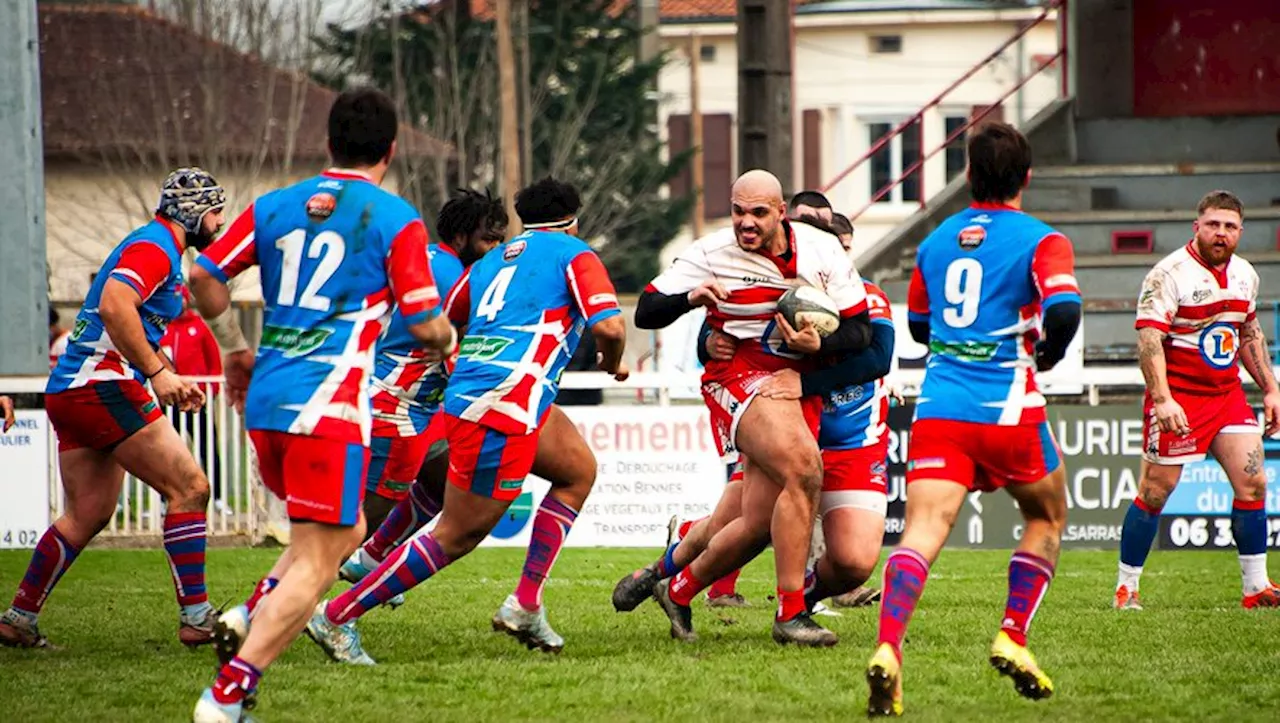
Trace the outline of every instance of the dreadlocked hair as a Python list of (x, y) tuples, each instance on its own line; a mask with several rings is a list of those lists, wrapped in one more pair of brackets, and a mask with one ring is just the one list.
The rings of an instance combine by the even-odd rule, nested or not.
[(436, 229), (441, 241), (448, 242), (460, 235), (467, 236), (486, 225), (490, 227), (508, 225), (508, 216), (500, 199), (494, 197), (486, 190), (483, 194), (470, 189), (457, 189), (449, 201), (444, 204), (437, 217)]

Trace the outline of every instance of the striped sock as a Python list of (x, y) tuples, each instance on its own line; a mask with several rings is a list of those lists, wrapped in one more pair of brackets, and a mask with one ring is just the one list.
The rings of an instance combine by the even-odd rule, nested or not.
[(391, 550), (427, 524), (439, 513), (441, 508), (440, 501), (431, 497), (423, 484), (415, 481), (410, 490), (410, 494), (397, 504), (363, 547), (364, 551), (369, 557), (378, 562), (383, 561)]
[(240, 658), (236, 657), (220, 669), (212, 689), (214, 699), (219, 703), (225, 705), (234, 705), (242, 702), (247, 695), (255, 690), (262, 675), (260, 670)]
[(206, 530), (207, 525), (205, 512), (167, 512), (163, 521), (163, 545), (175, 586), (178, 602), (186, 614), (195, 613), (209, 604), (205, 581), (205, 567), (207, 535)]
[(15, 610), (29, 614), (33, 617), (39, 613), (49, 594), (79, 554), (80, 549), (73, 546), (55, 527), (50, 526), (41, 537), (32, 556), (29, 566), (20, 584), (12, 605)]
[(421, 532), (393, 551), (390, 556), (360, 582), (329, 602), (326, 608), (326, 615), (331, 622), (340, 625), (360, 617), (367, 611), (384, 603), (396, 595), (403, 593), (428, 579), (451, 563), (430, 532)]
[(1042, 558), (1019, 550), (1012, 555), (1008, 570), (1008, 594), (1005, 614), (1001, 628), (1012, 640), (1020, 645), (1026, 646), (1026, 634), (1054, 574), (1054, 566)]
[(253, 591), (245, 604), (251, 619), (254, 614), (265, 597), (270, 594), (279, 583), (278, 579), (270, 577), (265, 577), (255, 586)]
[(518, 603), (526, 610), (536, 610), (541, 607), (543, 589), (548, 575), (576, 519), (578, 512), (562, 502), (548, 495), (543, 500), (535, 517), (526, 559), (515, 593)]

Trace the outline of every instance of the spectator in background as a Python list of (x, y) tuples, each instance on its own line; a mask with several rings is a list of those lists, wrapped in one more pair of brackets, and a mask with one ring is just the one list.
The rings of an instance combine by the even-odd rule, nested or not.
[[(579, 371), (598, 371), (597, 360), (597, 347), (593, 337), (589, 334), (583, 334), (577, 349), (565, 368), (566, 372)], [(561, 386), (554, 403), (561, 406), (575, 406), (600, 405), (603, 400), (603, 389), (569, 389)]]
[(71, 331), (60, 326), (58, 311), (50, 304), (48, 314), (49, 324), (48, 328), (50, 349), (49, 357), (51, 370), (55, 367), (58, 359), (66, 351)]
[(4, 396), (0, 395), (0, 432), (7, 432), (16, 422), (13, 400), (8, 396)]
[[(209, 377), (223, 375), (221, 352), (216, 340), (203, 318), (191, 306), (190, 294), (184, 285), (180, 287), (183, 298), (183, 312), (170, 323), (160, 341), (161, 350), (169, 359), (178, 375), (190, 377)], [(208, 476), (212, 485), (215, 508), (224, 513), (230, 512), (223, 497), (218, 430), (213, 420), (212, 401), (218, 390), (218, 385), (212, 384), (204, 389), (210, 402), (195, 411), (180, 411), (177, 406), (171, 406), (168, 411), (175, 427), (179, 432), (199, 441), (196, 445), (195, 456)]]
[(845, 250), (850, 251), (852, 246), (853, 236), (853, 227), (849, 218), (841, 213), (833, 213), (830, 225), (832, 230), (836, 234)]

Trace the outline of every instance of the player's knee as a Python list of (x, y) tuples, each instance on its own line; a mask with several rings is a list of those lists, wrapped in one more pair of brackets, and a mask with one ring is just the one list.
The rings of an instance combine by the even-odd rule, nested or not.
[(1236, 498), (1245, 501), (1250, 501), (1265, 500), (1266, 496), (1266, 480), (1265, 476), (1258, 474), (1247, 478), (1237, 485), (1234, 494)]
[(840, 579), (849, 584), (856, 585), (866, 581), (870, 576), (878, 561), (878, 547), (874, 550), (860, 549), (853, 547), (847, 547), (843, 549), (834, 549), (828, 545), (827, 552), (833, 568)]
[(1145, 484), (1140, 486), (1138, 493), (1138, 497), (1147, 508), (1151, 510), (1161, 510), (1164, 506), (1170, 493), (1169, 491), (1158, 485), (1149, 485)]
[(169, 505), (176, 511), (200, 511), (205, 509), (209, 502), (211, 492), (208, 480), (204, 473), (197, 467), (193, 466), (191, 470), (184, 471), (180, 481), (169, 500)]

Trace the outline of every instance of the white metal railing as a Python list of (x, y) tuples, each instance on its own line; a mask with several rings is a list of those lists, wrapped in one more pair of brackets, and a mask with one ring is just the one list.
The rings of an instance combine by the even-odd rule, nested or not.
[[(225, 394), (219, 392), (222, 377), (193, 378), (209, 400), (203, 413), (183, 413), (170, 409), (169, 418), (190, 446), (209, 479), (212, 491), (209, 509), (209, 531), (212, 536), (247, 536), (256, 540), (271, 523), (273, 500), (261, 483), (241, 415), (228, 407)], [(115, 536), (156, 535), (162, 534), (163, 506), (160, 495), (132, 476), (127, 474), (117, 509), (104, 534)], [(658, 390), (652, 401), (661, 406), (669, 404), (668, 390), (698, 388), (700, 379), (696, 373), (636, 372), (623, 383), (602, 372), (568, 372), (563, 375), (560, 386), (567, 389), (611, 389)], [(1131, 390), (1144, 384), (1141, 372), (1135, 367), (1085, 367), (1071, 392), (1046, 388), (1046, 394), (1079, 396), (1082, 388), (1087, 402), (1096, 405), (1104, 389)], [(63, 512), (64, 502), (54, 434), (49, 435), (51, 513), (56, 517)], [(42, 393), (48, 379), (41, 377), (0, 377), (0, 393)], [(924, 373), (922, 369), (896, 370), (890, 378), (906, 397), (917, 396)]]

